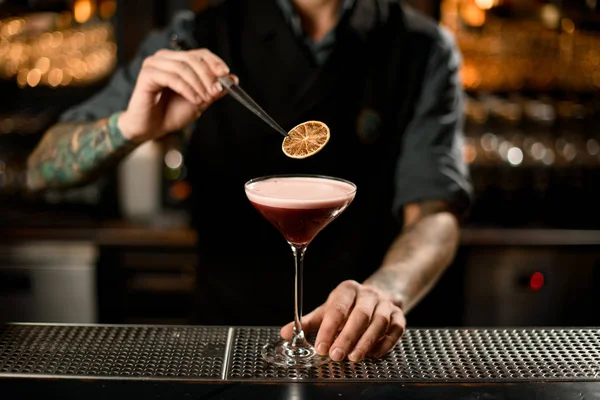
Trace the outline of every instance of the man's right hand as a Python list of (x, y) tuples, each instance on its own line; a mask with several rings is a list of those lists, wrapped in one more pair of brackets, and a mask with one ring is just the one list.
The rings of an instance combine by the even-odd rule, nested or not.
[[(216, 79), (229, 73), (229, 68), (222, 59), (206, 49), (186, 51), (174, 51), (164, 49), (145, 59), (143, 64), (127, 109), (119, 118), (119, 127), (124, 137), (133, 142), (141, 142), (157, 138), (170, 132), (182, 129), (199, 117), (204, 110), (226, 93)], [(232, 77), (237, 83), (237, 77)]]

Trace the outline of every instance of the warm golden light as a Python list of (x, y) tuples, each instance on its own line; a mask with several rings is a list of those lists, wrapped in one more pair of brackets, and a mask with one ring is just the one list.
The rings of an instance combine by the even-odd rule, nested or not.
[(474, 27), (479, 27), (484, 25), (486, 18), (485, 11), (476, 6), (472, 4), (466, 4), (461, 10), (461, 16), (464, 22), (468, 25)]
[(75, 20), (79, 23), (84, 23), (88, 21), (91, 17), (93, 13), (93, 6), (91, 0), (76, 0), (74, 4), (73, 11), (73, 15)]
[(495, 0), (475, 0), (475, 2), (480, 9), (485, 10), (491, 9), (495, 4)]
[(27, 84), (27, 78), (29, 71), (28, 69), (21, 69), (18, 73), (17, 78), (17, 82), (20, 87), (25, 87)]
[(72, 40), (72, 44), (74, 48), (79, 49), (85, 46), (86, 42), (86, 37), (84, 33), (82, 32), (78, 32), (73, 35)]
[(549, 28), (553, 29), (557, 27), (559, 22), (560, 16), (560, 12), (556, 5), (552, 4), (546, 4), (541, 7), (540, 16), (543, 23)]
[(52, 36), (50, 42), (50, 46), (54, 48), (59, 47), (63, 42), (64, 37), (63, 33), (59, 31), (56, 31), (52, 33)]
[(80, 60), (77, 60), (76, 64), (74, 66), (73, 71), (73, 75), (75, 79), (79, 80), (83, 79), (86, 75), (87, 71), (87, 67), (86, 63)]
[(42, 57), (37, 60), (37, 61), (35, 65), (35, 68), (40, 70), (41, 73), (44, 74), (48, 72), (50, 68), (51, 64), (50, 58), (46, 57)]
[(564, 32), (570, 34), (574, 33), (575, 29), (575, 27), (574, 23), (571, 19), (567, 18), (563, 18), (561, 22), (561, 26)]
[(70, 69), (66, 69), (63, 71), (63, 75), (61, 83), (62, 86), (66, 86), (70, 84), (73, 78), (73, 75), (71, 70)]
[(52, 40), (52, 36), (50, 33), (46, 32), (40, 36), (38, 43), (40, 48), (44, 49), (42, 50), (44, 50), (51, 46), (50, 45)]
[(464, 145), (463, 150), (463, 158), (466, 163), (469, 164), (473, 163), (475, 160), (477, 155), (477, 151), (474, 145), (469, 143), (468, 143)]
[(40, 82), (41, 78), (42, 75), (40, 70), (36, 68), (37, 69), (32, 69), (27, 75), (27, 84), (32, 87), (33, 87), (37, 86)]
[(48, 77), (48, 84), (53, 87), (56, 87), (61, 84), (63, 77), (63, 71), (57, 68), (54, 68), (49, 72)]
[(481, 81), (479, 71), (471, 65), (465, 64), (459, 71), (462, 82), (464, 86), (468, 88), (473, 89), (478, 87)]
[(8, 29), (7, 31), (9, 36), (12, 36), (18, 34), (21, 30), (22, 29), (21, 20), (12, 20), (8, 25)]
[(117, 5), (116, 6), (116, 1), (112, 0), (104, 0), (100, 5), (99, 10), (99, 14), (102, 19), (109, 19), (115, 14)]
[(8, 57), (14, 61), (16, 61), (20, 60), (22, 53), (23, 55), (24, 46), (20, 44), (14, 43), (10, 48)]
[(4, 71), (7, 76), (12, 76), (17, 73), (18, 64), (15, 60), (11, 60), (9, 59), (4, 66)]
[[(15, 79), (19, 87), (46, 85), (52, 87), (87, 84), (98, 80), (110, 74), (116, 63), (116, 46), (113, 40), (113, 29), (109, 23), (100, 21), (95, 23), (78, 26), (62, 26), (68, 20), (61, 14), (55, 18), (56, 30), (38, 32), (48, 27), (39, 25), (37, 20), (32, 21), (30, 26), (27, 19), (12, 19), (0, 20), (0, 79)], [(94, 8), (95, 1), (90, 2)]]
[(463, 66), (460, 72), (461, 80), (467, 89), (475, 89), (487, 92), (507, 92), (518, 91), (524, 88), (541, 91), (552, 90), (564, 90), (578, 92), (597, 91), (600, 86), (600, 32), (594, 30), (580, 29), (576, 19), (563, 14), (558, 4), (539, 4), (537, 16), (506, 18), (484, 10), (493, 4), (492, 9), (502, 4), (504, 0), (442, 0), (442, 24), (454, 34), (463, 57)]

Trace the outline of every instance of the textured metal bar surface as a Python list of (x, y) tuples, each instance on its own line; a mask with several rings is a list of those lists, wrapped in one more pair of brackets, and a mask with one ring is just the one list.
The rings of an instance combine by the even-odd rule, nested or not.
[(355, 364), (349, 362), (331, 363), (313, 369), (285, 369), (272, 366), (261, 359), (260, 350), (265, 343), (278, 339), (278, 329), (265, 327), (237, 327), (113, 325), (50, 325), (10, 324), (0, 328), (0, 377), (47, 377), (68, 378), (168, 380), (190, 380), (220, 382), (281, 382), (302, 380), (322, 382), (367, 381), (406, 382), (489, 382), (600, 381), (600, 329), (593, 328), (573, 329), (409, 329), (400, 343), (385, 358), (378, 360), (369, 359)]

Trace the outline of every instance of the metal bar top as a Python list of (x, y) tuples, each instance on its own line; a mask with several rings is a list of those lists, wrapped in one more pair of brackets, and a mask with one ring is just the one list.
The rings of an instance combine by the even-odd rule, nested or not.
[(311, 369), (285, 369), (272, 366), (261, 359), (260, 352), (262, 345), (277, 338), (279, 329), (267, 327), (220, 327), (198, 326), (29, 324), (8, 324), (0, 327), (0, 378), (52, 378), (86, 380), (110, 379), (115, 380), (235, 382), (257, 383), (301, 381), (338, 384), (347, 382), (414, 383), (446, 383), (575, 382), (600, 382), (600, 328), (542, 329), (409, 329), (399, 344), (385, 358), (378, 360), (368, 359), (359, 363), (335, 362)]

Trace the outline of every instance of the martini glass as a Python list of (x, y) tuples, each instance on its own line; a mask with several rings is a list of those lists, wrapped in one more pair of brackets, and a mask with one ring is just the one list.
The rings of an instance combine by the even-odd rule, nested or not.
[(262, 357), (269, 362), (283, 367), (300, 368), (316, 366), (329, 361), (328, 357), (319, 355), (306, 338), (302, 326), (302, 279), (304, 254), (309, 244), (317, 234), (345, 210), (355, 197), (356, 187), (353, 183), (342, 179), (325, 176), (311, 175), (279, 175), (252, 179), (245, 184), (246, 195), (254, 207), (279, 230), (291, 247), (295, 261), (295, 307), (293, 336), (291, 340), (283, 340), (265, 345), (262, 350)]

